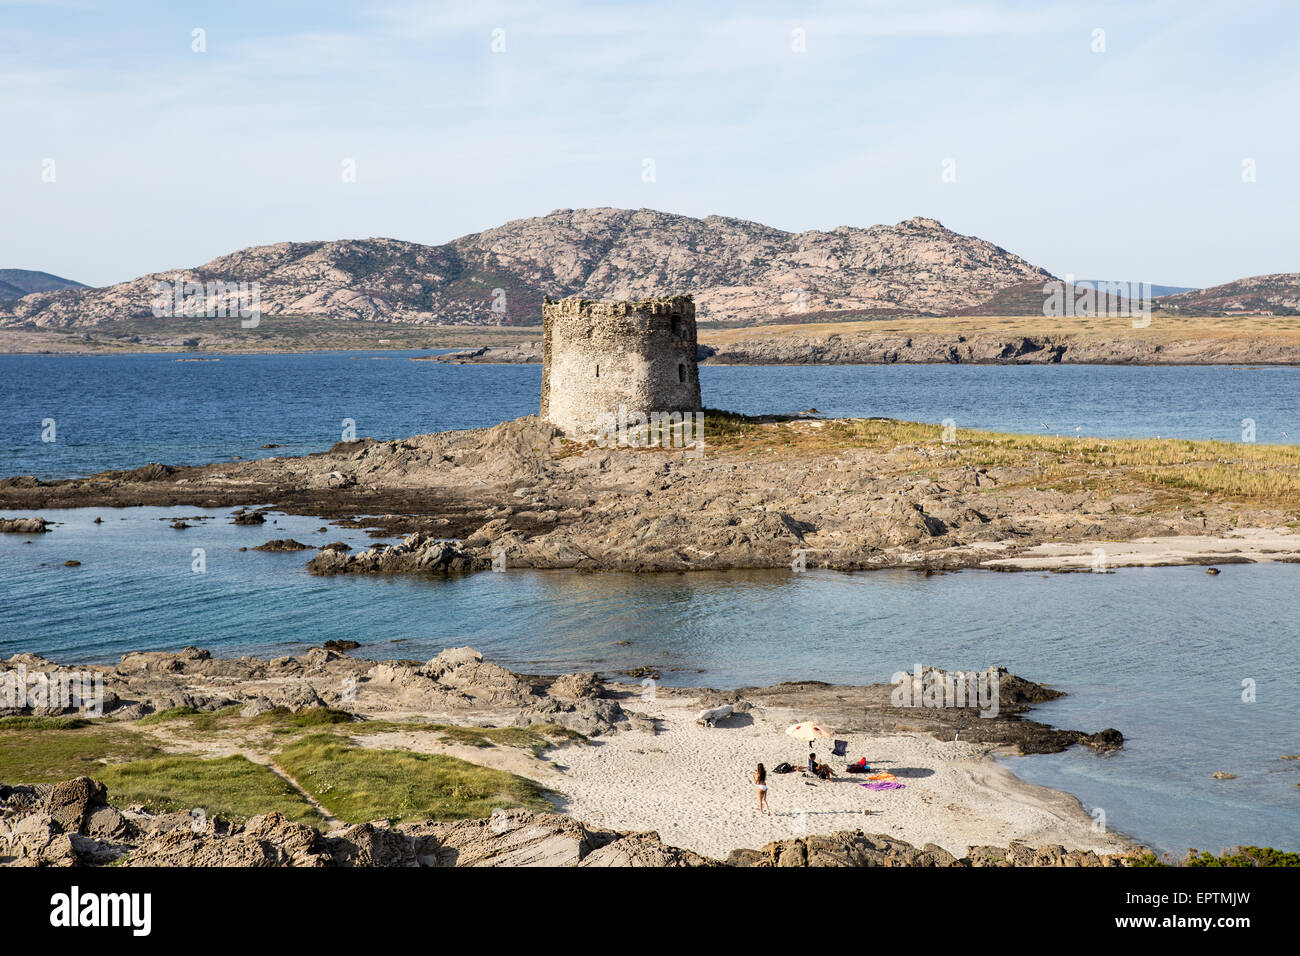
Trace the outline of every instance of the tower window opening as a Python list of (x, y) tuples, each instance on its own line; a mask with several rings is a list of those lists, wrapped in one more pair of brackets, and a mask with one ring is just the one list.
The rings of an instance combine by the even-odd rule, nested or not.
[(598, 378), (600, 377), (600, 368), (599, 364), (596, 364), (595, 369), (595, 377)]
[(680, 315), (672, 314), (670, 322), (671, 332), (674, 337), (681, 337), (682, 333), (682, 320)]
[(679, 383), (686, 383), (686, 368), (684, 364), (679, 364), (678, 367)]

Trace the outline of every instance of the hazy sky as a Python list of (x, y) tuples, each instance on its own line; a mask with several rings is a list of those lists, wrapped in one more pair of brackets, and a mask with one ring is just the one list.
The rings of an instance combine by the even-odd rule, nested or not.
[[(243, 246), (281, 241), (381, 236), (431, 243), (567, 206), (649, 207), (689, 215), (726, 214), (792, 230), (891, 223), (921, 214), (992, 241), (1059, 275), (1204, 286), (1252, 274), (1300, 270), (1300, 56), (1300, 4), (1285, 2), (792, 2), (349, 2), (0, 2), (0, 267), (39, 269), (98, 285), (201, 262)], [(356, 182), (344, 182), (344, 160), (355, 161)], [(1243, 163), (1253, 163), (1255, 182), (1243, 181)], [(198, 28), (207, 50), (194, 52)]]

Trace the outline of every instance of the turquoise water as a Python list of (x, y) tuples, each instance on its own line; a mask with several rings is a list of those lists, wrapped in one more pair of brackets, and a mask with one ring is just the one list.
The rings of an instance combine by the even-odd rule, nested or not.
[[(222, 655), (292, 653), (332, 638), (358, 640), (366, 657), (424, 660), (448, 646), (468, 644), (512, 668), (544, 673), (584, 667), (611, 674), (642, 665), (658, 667), (669, 685), (730, 687), (804, 678), (853, 683), (884, 681), (919, 662), (966, 669), (998, 665), (1065, 690), (1071, 696), (1038, 709), (1040, 720), (1087, 731), (1116, 726), (1128, 737), (1125, 751), (1107, 758), (1079, 748), (1060, 755), (1013, 758), (1009, 764), (1024, 779), (1064, 789), (1106, 812), (1108, 825), (1166, 850), (1209, 849), (1244, 842), (1300, 848), (1300, 761), (1280, 761), (1281, 755), (1300, 752), (1299, 675), (1294, 623), (1300, 616), (1300, 565), (1225, 566), (1216, 578), (1197, 568), (1129, 569), (1106, 575), (968, 572), (927, 577), (901, 570), (857, 574), (768, 572), (636, 575), (513, 571), (441, 580), (406, 577), (313, 577), (304, 570), (309, 553), (239, 551), (285, 535), (314, 545), (342, 539), (357, 547), (371, 540), (362, 532), (324, 526), (316, 519), (279, 515), (262, 527), (233, 526), (226, 510), (134, 508), (42, 512), (60, 525), (44, 536), (0, 535), (0, 656), (29, 650), (69, 662), (109, 663), (128, 650), (199, 645)], [(1241, 702), (1241, 682), (1255, 680), (1257, 702)], [(203, 549), (206, 571), (193, 572), (193, 549)], [(178, 515), (196, 526), (182, 532), (168, 526)], [(1230, 770), (1237, 780), (1213, 781), (1215, 770)]]

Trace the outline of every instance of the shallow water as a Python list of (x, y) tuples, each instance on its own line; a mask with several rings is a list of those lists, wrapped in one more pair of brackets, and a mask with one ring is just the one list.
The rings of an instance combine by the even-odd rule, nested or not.
[[(1300, 615), (1300, 565), (1225, 566), (1216, 578), (1197, 568), (1129, 569), (1106, 575), (968, 572), (926, 577), (907, 571), (694, 573), (649, 575), (511, 571), (437, 580), (402, 577), (311, 577), (303, 567), (310, 553), (239, 552), (275, 537), (365, 545), (366, 533), (324, 526), (316, 519), (277, 515), (261, 528), (232, 525), (227, 510), (132, 508), (41, 512), (61, 524), (47, 535), (0, 535), (0, 656), (28, 650), (69, 662), (110, 663), (126, 651), (199, 645), (221, 655), (292, 653), (332, 638), (360, 640), (366, 657), (426, 659), (445, 647), (470, 644), (509, 667), (543, 673), (582, 668), (612, 673), (645, 664), (659, 667), (667, 684), (730, 687), (805, 678), (851, 683), (883, 681), (917, 663), (968, 669), (1000, 664), (1071, 695), (1037, 709), (1038, 720), (1091, 732), (1114, 725), (1128, 737), (1124, 752), (1105, 758), (1078, 747), (1062, 755), (1010, 759), (1010, 766), (1025, 779), (1065, 789), (1106, 813), (1106, 824), (1166, 850), (1215, 849), (1238, 842), (1300, 847), (1300, 761), (1280, 761), (1280, 755), (1300, 752), (1300, 663), (1293, 626)], [(1242, 680), (1255, 681), (1257, 702), (1241, 702)], [(195, 527), (177, 532), (163, 519), (186, 516)], [(203, 549), (206, 571), (193, 572), (194, 548)], [(1237, 780), (1214, 781), (1215, 770), (1236, 772)]]

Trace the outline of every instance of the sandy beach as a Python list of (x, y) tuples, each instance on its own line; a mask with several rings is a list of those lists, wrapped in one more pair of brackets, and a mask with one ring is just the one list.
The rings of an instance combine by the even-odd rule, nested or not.
[[(1132, 845), (1122, 836), (1094, 829), (1092, 820), (1073, 796), (1025, 783), (989, 757), (993, 749), (986, 745), (936, 740), (923, 734), (846, 735), (851, 760), (865, 755), (874, 770), (893, 772), (905, 789), (873, 792), (859, 785), (865, 778), (842, 774), (843, 760), (830, 759), (838, 774), (834, 781), (813, 783), (800, 772), (777, 775), (770, 770), (783, 760), (802, 767), (809, 753), (803, 743), (784, 735), (784, 728), (809, 715), (759, 707), (710, 729), (697, 724), (698, 702), (687, 697), (624, 700), (624, 709), (659, 719), (659, 734), (624, 733), (596, 740), (589, 746), (563, 748), (552, 757), (566, 772), (546, 782), (560, 791), (559, 809), (592, 824), (623, 830), (656, 830), (665, 843), (719, 858), (736, 848), (760, 848), (771, 841), (855, 829), (891, 835), (917, 846), (933, 843), (960, 857), (976, 845), (1005, 845), (1016, 839), (1037, 846), (1055, 844), (1110, 853), (1123, 852)], [(761, 761), (769, 770), (771, 816), (758, 815), (755, 790), (748, 776)], [(818, 758), (829, 759), (830, 742), (817, 741)]]
[(990, 559), (982, 563), (984, 567), (1005, 570), (1057, 570), (1129, 567), (1154, 567), (1224, 563), (1300, 562), (1300, 538), (1289, 528), (1244, 528), (1232, 533), (1217, 535), (1176, 535), (1145, 537), (1124, 541), (1098, 539), (1073, 542), (1048, 542), (1028, 548), (1011, 557)]
[[(1124, 837), (1098, 829), (1078, 801), (1068, 794), (1027, 784), (993, 759), (993, 753), (1050, 752), (1077, 744), (1104, 750), (1123, 739), (1114, 729), (1089, 736), (1027, 720), (1032, 703), (1056, 692), (999, 670), (1000, 712), (987, 720), (966, 709), (891, 705), (891, 684), (861, 687), (805, 682), (724, 691), (606, 683), (590, 672), (551, 677), (520, 675), (485, 660), (471, 648), (449, 649), (422, 665), (370, 661), (317, 647), (301, 657), (220, 659), (192, 647), (181, 652), (128, 653), (103, 679), (107, 726), (152, 752), (193, 761), (194, 773), (213, 759), (243, 758), (279, 780), (289, 799), (302, 799), (329, 828), (393, 816), (382, 809), (356, 810), (335, 802), (342, 793), (369, 791), (383, 778), (364, 774), (351, 784), (335, 778), (336, 767), (318, 781), (294, 770), (290, 742), (295, 714), (303, 736), (329, 728), (337, 746), (372, 752), (374, 761), (401, 761), (401, 754), (437, 754), (538, 784), (535, 807), (550, 806), (585, 826), (624, 833), (656, 832), (661, 843), (721, 861), (735, 850), (759, 850), (776, 841), (860, 830), (964, 858), (972, 847), (1027, 845), (1121, 855), (1133, 847)], [(783, 761), (802, 769), (809, 751), (807, 743), (783, 733), (790, 724), (814, 720), (848, 743), (848, 760), (865, 757), (874, 771), (892, 773), (903, 788), (876, 791), (863, 788), (866, 777), (845, 773), (846, 758), (831, 757), (832, 740), (817, 739), (815, 752), (836, 771), (829, 782), (774, 770)], [(70, 669), (27, 654), (2, 663), (0, 672), (68, 674)], [(770, 815), (759, 815), (751, 775), (760, 761), (768, 768)], [(728, 701), (735, 711), (710, 728), (698, 722), (700, 710)], [(94, 760), (92, 770), (106, 774), (112, 767)], [(463, 799), (487, 785), (461, 787)], [(77, 712), (72, 700), (55, 710)], [(925, 669), (927, 680), (945, 672)]]

